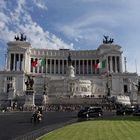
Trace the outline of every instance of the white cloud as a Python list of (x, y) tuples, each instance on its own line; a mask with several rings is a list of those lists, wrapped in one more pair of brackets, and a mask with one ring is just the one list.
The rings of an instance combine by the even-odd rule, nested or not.
[(102, 0), (75, 0), (81, 2), (87, 2), (85, 3), (90, 2), (98, 2)]
[(124, 51), (122, 60), (123, 62), (123, 66), (124, 64), (124, 57), (126, 57), (127, 63), (126, 64), (128, 73), (129, 72), (136, 72), (136, 68), (137, 70), (137, 71), (140, 75), (140, 67), (139, 58), (140, 60), (139, 53), (139, 48), (136, 48), (132, 47), (132, 49), (127, 49), (129, 50)]
[(6, 6), (6, 2), (5, 4), (4, 0), (1, 0), (0, 3), (0, 12), (2, 9), (3, 8), (7, 7)]
[[(6, 19), (4, 14), (0, 12), (0, 20), (1, 18), (0, 23), (0, 28), (2, 31), (5, 27), (7, 22), (8, 22), (8, 18), (7, 17)], [(1, 31), (0, 30), (0, 32), (1, 32)]]
[(10, 21), (10, 17), (9, 17), (4, 13), (4, 9), (6, 9), (6, 2), (3, 0), (1, 0), (0, 3), (0, 9), (1, 7), (0, 14), (0, 30), (1, 28), (0, 33), (0, 40), (3, 41), (11, 40), (11, 39), (14, 34), (14, 32), (9, 30), (8, 25), (8, 24)]
[[(76, 1), (89, 2), (89, 1), (92, 2), (99, 1), (101, 5), (99, 5), (99, 3), (97, 8), (96, 5), (93, 5), (93, 9), (89, 8), (89, 10), (86, 10), (85, 14), (84, 15), (82, 14), (70, 22), (61, 23), (56, 25), (56, 29), (64, 33), (67, 37), (72, 39), (79, 43), (80, 40), (84, 40), (86, 44), (87, 43), (90, 44), (94, 44), (97, 38), (98, 40), (100, 35), (106, 34), (110, 36), (114, 36), (115, 33), (117, 36), (117, 32), (119, 32), (119, 30), (123, 29), (121, 32), (129, 30), (133, 30), (133, 28), (137, 28), (138, 25), (140, 21), (138, 20), (138, 16), (139, 12), (134, 11), (137, 9), (139, 9), (138, 6), (140, 4), (137, 0), (134, 2), (130, 0), (128, 0), (126, 3), (126, 0), (120, 0), (116, 1), (108, 0), (103, 1), (99, 0), (78, 0)], [(133, 23), (132, 25), (132, 18), (134, 22)], [(129, 29), (126, 30), (127, 26)], [(118, 36), (120, 36), (119, 33)], [(105, 3), (105, 8), (104, 6)], [(107, 7), (108, 5), (108, 9)]]
[(38, 7), (44, 10), (47, 10), (48, 9), (46, 4), (46, 0), (33, 0), (34, 4)]
[[(33, 47), (42, 48), (49, 48), (53, 49), (64, 48), (71, 48), (72, 50), (73, 46), (71, 45), (69, 45), (65, 43), (59, 38), (52, 34), (47, 31), (44, 31), (42, 27), (32, 19), (31, 15), (29, 14), (27, 10), (26, 3), (28, 1), (22, 0), (18, 0), (17, 3), (17, 8), (16, 6), (15, 10), (11, 11), (10, 16), (9, 16), (3, 11), (7, 9), (6, 8), (5, 6), (2, 11), (0, 13), (0, 18), (4, 20), (0, 21), (0, 27), (2, 27), (2, 30), (0, 31), (1, 37), (0, 35), (0, 39), (5, 41), (14, 40), (11, 38), (14, 38), (15, 32), (19, 33), (20, 32), (24, 32), (27, 36), (28, 41), (30, 41)], [(45, 1), (41, 0), (34, 0), (34, 1), (37, 6), (41, 6), (41, 3), (43, 5)], [(15, 30), (11, 29), (8, 28), (11, 26), (15, 28)], [(48, 8), (44, 5), (44, 7), (40, 7), (41, 8), (46, 8), (44, 9)], [(11, 25), (6, 25), (9, 24)], [(4, 17), (6, 18), (3, 18)]]
[[(109, 13), (105, 13), (99, 12), (101, 13), (96, 13), (92, 14), (92, 12), (85, 14), (80, 17), (75, 21), (61, 25), (56, 25), (57, 30), (58, 30), (64, 33), (67, 37), (72, 38), (76, 41), (84, 40), (90, 44), (92, 44), (100, 38), (98, 37), (104, 34), (112, 34), (110, 28), (113, 28), (119, 26), (119, 23), (117, 21), (117, 16), (113, 16), (108, 14)], [(106, 29), (105, 27), (106, 25)], [(62, 28), (59, 28), (60, 27)]]

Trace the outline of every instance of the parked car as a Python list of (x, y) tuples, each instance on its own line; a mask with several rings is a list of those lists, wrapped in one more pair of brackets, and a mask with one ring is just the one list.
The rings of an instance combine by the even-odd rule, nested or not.
[(118, 108), (116, 111), (116, 115), (132, 115), (134, 113), (135, 109), (134, 107), (121, 107), (123, 108)]
[(134, 107), (128, 107), (130, 108), (126, 108), (126, 115), (132, 115), (134, 113), (135, 109)]
[(133, 116), (140, 116), (140, 108), (138, 109), (136, 109), (133, 114)]
[(97, 117), (101, 117), (103, 114), (103, 112), (101, 108), (99, 107), (86, 107), (88, 108), (81, 109), (78, 113), (78, 118), (86, 118)]
[(118, 108), (116, 111), (116, 115), (125, 115), (125, 108)]

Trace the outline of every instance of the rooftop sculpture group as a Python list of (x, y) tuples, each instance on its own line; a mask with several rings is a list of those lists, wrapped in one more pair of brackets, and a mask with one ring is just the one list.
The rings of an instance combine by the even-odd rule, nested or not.
[(25, 37), (24, 33), (20, 33), (20, 37), (19, 35), (15, 36), (14, 40), (15, 39), (17, 41), (26, 41), (26, 35)]
[(104, 34), (103, 44), (111, 44), (115, 41), (114, 40), (113, 38), (109, 38), (109, 36), (105, 36)]

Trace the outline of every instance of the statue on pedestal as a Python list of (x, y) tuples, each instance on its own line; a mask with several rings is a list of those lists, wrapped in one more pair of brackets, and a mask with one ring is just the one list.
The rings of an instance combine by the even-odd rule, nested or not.
[(25, 102), (24, 107), (26, 108), (30, 107), (28, 108), (35, 106), (35, 98), (34, 91), (33, 86), (34, 88), (34, 83), (33, 76), (29, 75), (25, 75), (27, 76), (27, 80), (25, 82), (26, 87), (25, 96)]
[(34, 81), (32, 76), (26, 75), (27, 77), (27, 81), (25, 82), (26, 88), (26, 90), (33, 90)]

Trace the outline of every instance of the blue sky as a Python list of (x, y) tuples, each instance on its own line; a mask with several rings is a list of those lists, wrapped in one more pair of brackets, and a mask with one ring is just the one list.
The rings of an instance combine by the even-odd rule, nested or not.
[(127, 56), (127, 70), (131, 72), (136, 72), (135, 59), (137, 63), (137, 70), (140, 75), (140, 10), (140, 1), (138, 0), (99, 0), (0, 0), (0, 60), (0, 68), (2, 69), (4, 66), (5, 55), (7, 46), (6, 43), (13, 40), (15, 35), (24, 32), (27, 36), (27, 40), (31, 42), (32, 47), (39, 48), (49, 48), (56, 49), (60, 48), (81, 49), (95, 49), (102, 43), (103, 35), (107, 35), (114, 39), (114, 43), (122, 46), (123, 56)]

